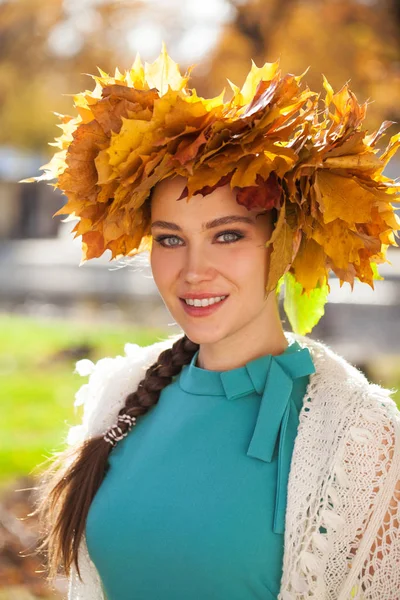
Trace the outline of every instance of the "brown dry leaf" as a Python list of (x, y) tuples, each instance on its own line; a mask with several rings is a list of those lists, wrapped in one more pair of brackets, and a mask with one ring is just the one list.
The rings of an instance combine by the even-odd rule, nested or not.
[(308, 240), (303, 238), (298, 252), (293, 262), (292, 271), (295, 276), (297, 281), (302, 285), (305, 290), (312, 290), (317, 287), (318, 283), (321, 285), (327, 280), (326, 255), (323, 248), (313, 239)]
[(267, 280), (266, 289), (267, 292), (275, 289), (281, 276), (290, 268), (293, 254), (293, 244), (294, 238), (293, 233), (287, 223), (283, 223), (280, 233), (273, 244), (273, 249), (270, 255), (270, 261)]
[(287, 221), (287, 213), (291, 211), (286, 206), (284, 202), (278, 213), (278, 218), (271, 236), (266, 244), (266, 248), (272, 247), (272, 251), (270, 255), (270, 262), (266, 286), (266, 292), (275, 289), (280, 278), (288, 271), (297, 252), (301, 241), (301, 232), (293, 230), (289, 225)]
[(312, 236), (315, 241), (322, 247), (331, 260), (337, 267), (346, 270), (348, 267), (349, 263), (358, 264), (360, 259), (357, 251), (365, 246), (359, 236), (348, 228), (348, 224), (344, 221), (338, 218), (333, 221), (322, 226), (317, 224)]
[[(274, 172), (272, 172), (265, 181), (260, 175), (256, 175), (256, 185), (253, 186), (243, 187), (238, 191), (236, 198), (238, 203), (247, 207), (249, 210), (259, 208), (270, 210), (273, 208), (279, 208), (282, 195), (282, 187), (277, 178)], [(232, 177), (231, 184), (232, 186), (233, 179)]]
[(316, 174), (316, 178), (315, 185), (319, 187), (320, 193), (320, 206), (323, 216), (324, 223), (329, 223), (339, 218), (350, 224), (368, 222), (371, 218), (371, 214), (372, 208), (376, 199), (374, 195), (369, 192), (358, 184), (356, 178), (345, 177), (323, 170), (319, 170)]
[(256, 156), (252, 154), (248, 154), (238, 160), (231, 182), (231, 187), (247, 188), (256, 184), (257, 175), (259, 175), (262, 181), (266, 180), (269, 176), (273, 168), (273, 160), (263, 152)]
[(381, 160), (374, 154), (370, 153), (345, 155), (334, 157), (333, 158), (330, 152), (329, 157), (324, 160), (323, 165), (324, 168), (342, 169), (357, 170), (355, 169), (366, 170), (370, 170), (374, 171), (381, 167)]

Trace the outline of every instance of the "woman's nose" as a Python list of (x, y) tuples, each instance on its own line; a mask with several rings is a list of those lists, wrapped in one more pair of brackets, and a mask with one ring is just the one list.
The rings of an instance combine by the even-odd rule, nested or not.
[(204, 280), (211, 280), (215, 275), (215, 268), (212, 263), (203, 247), (192, 247), (189, 248), (185, 254), (183, 269), (183, 276), (186, 282), (193, 283)]

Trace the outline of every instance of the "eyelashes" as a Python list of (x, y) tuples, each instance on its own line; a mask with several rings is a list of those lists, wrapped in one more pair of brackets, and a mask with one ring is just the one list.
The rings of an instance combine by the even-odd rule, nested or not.
[[(234, 243), (245, 237), (245, 236), (242, 232), (233, 230), (229, 230), (222, 232), (215, 236), (215, 239), (225, 236), (229, 235), (231, 236), (235, 236), (235, 238), (228, 241), (218, 242), (216, 243), (223, 245)], [(167, 244), (165, 240), (175, 239), (180, 240), (182, 239), (175, 235), (160, 235), (153, 238), (157, 243), (163, 247), (168, 248), (182, 247), (182, 244)]]

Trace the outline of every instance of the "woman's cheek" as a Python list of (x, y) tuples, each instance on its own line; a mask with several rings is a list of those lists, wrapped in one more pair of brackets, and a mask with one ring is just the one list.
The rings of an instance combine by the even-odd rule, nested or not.
[(178, 260), (170, 254), (160, 252), (154, 254), (152, 258), (151, 265), (153, 276), (156, 284), (159, 289), (167, 290), (173, 283), (174, 285), (180, 269), (180, 265)]
[(150, 261), (152, 273), (154, 279), (157, 287), (162, 288), (164, 284), (165, 278), (165, 271), (163, 265), (165, 262), (161, 254), (155, 248), (152, 252)]
[(250, 271), (254, 271), (257, 267), (257, 257), (251, 252), (249, 252), (247, 248), (236, 247), (222, 256), (219, 261), (222, 268), (226, 271), (230, 272), (233, 277), (248, 278), (250, 274)]

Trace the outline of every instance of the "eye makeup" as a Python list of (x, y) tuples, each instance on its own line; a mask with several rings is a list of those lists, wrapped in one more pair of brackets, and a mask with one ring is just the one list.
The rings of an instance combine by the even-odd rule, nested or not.
[[(234, 243), (244, 238), (245, 234), (241, 231), (233, 230), (227, 230), (216, 234), (215, 239), (225, 235), (235, 235), (237, 238), (229, 241), (221, 242), (216, 243), (224, 245)], [(180, 247), (180, 244), (176, 244), (170, 245), (163, 243), (165, 240), (173, 238), (182, 239), (175, 235), (170, 235), (162, 234), (164, 235), (154, 236), (154, 240), (163, 247), (167, 248)]]

